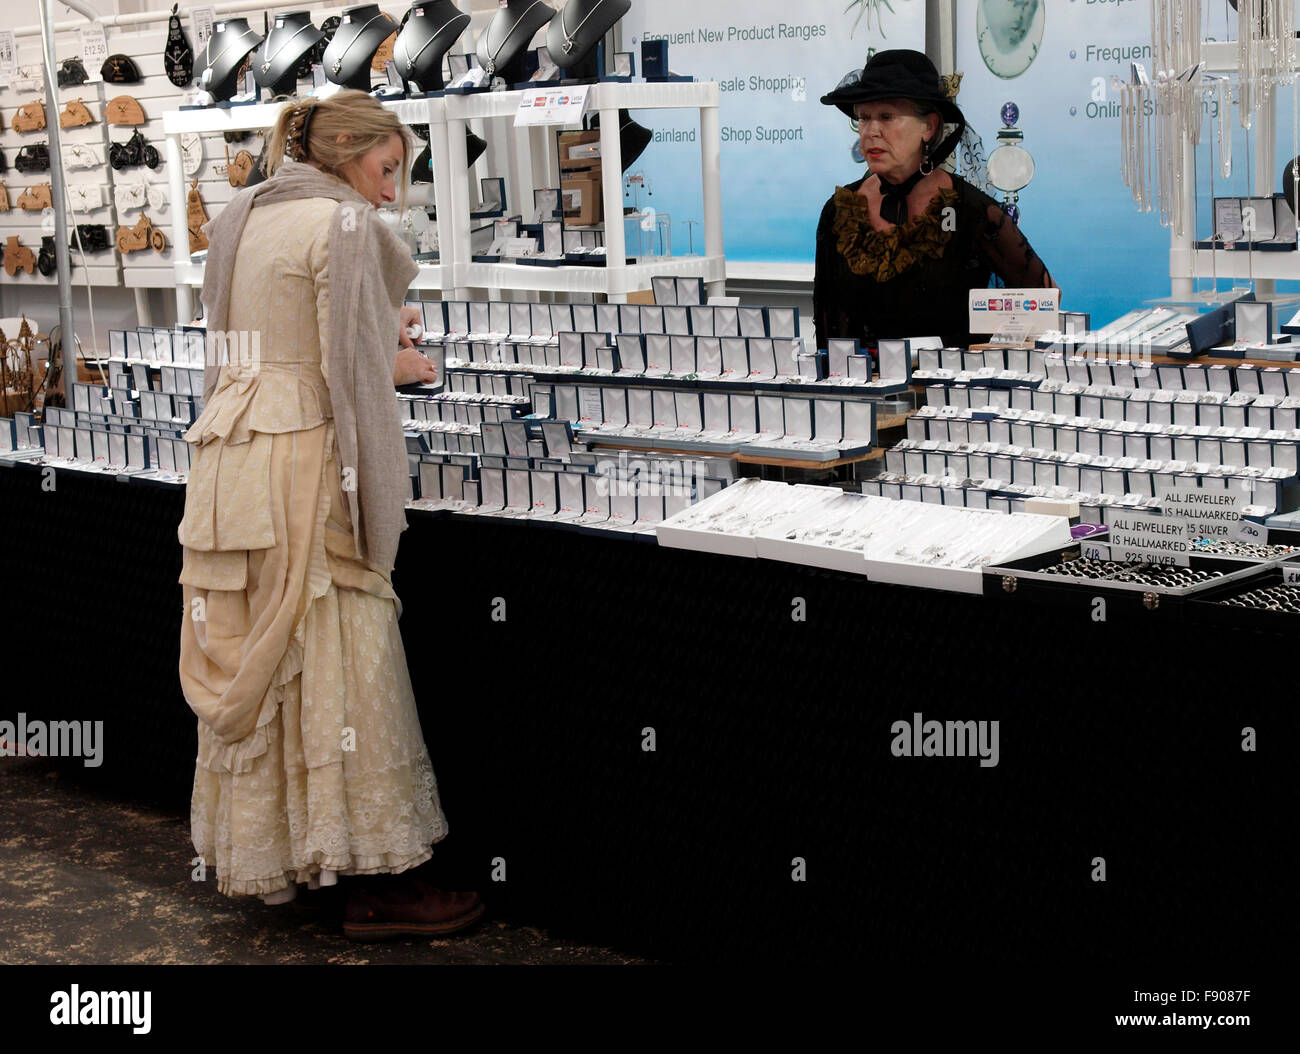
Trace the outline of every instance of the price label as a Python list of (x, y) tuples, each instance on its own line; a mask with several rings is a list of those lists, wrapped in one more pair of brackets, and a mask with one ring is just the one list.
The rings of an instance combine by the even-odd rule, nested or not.
[(1283, 577), (1284, 584), (1294, 584), (1300, 581), (1300, 566), (1288, 566), (1282, 567)]
[(82, 62), (88, 70), (100, 67), (108, 56), (108, 49), (103, 25), (96, 22), (80, 28)]
[(1110, 551), (1109, 546), (1101, 543), (1093, 542), (1089, 542), (1081, 544), (1081, 557), (1085, 559), (1101, 561), (1109, 561), (1110, 557)]
[(210, 6), (193, 7), (190, 11), (191, 27), (195, 37), (196, 61), (196, 71), (198, 66), (197, 59), (198, 52), (204, 51), (213, 34), (213, 30), (216, 19), (215, 7)]
[(12, 29), (0, 30), (0, 85), (7, 86), (16, 73), (16, 49), (14, 33)]
[(579, 124), (587, 104), (589, 84), (559, 88), (544, 88), (524, 90), (515, 119), (516, 126), (562, 125)]
[(1238, 540), (1258, 544), (1267, 544), (1268, 528), (1262, 524), (1249, 520), (1243, 519), (1238, 522), (1236, 534)]

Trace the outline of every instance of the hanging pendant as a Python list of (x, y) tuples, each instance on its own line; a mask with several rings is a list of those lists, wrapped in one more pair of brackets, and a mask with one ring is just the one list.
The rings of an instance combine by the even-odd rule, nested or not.
[(562, 49), (566, 55), (567, 54), (571, 53), (575, 45), (575, 41), (573, 37), (566, 37)]

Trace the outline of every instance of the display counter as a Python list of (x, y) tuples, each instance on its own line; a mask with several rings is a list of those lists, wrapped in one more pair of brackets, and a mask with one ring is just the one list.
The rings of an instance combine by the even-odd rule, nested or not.
[[(665, 959), (853, 957), (883, 963), (1029, 961), (1042, 954), (1083, 963), (1209, 963), (1222, 970), (1282, 938), (1283, 803), (1295, 800), (1288, 754), (1297, 723), (1286, 669), (1293, 624), (1221, 606), (1112, 604), (1101, 613), (1090, 597), (1029, 588), (975, 595), (884, 585), (842, 572), (660, 547), (650, 538), (412, 510), (395, 574), (409, 666), (451, 833), (436, 853), (449, 881), (482, 890), (495, 915)], [(19, 464), (0, 465), (0, 523), (6, 543), (7, 710), (49, 720), (104, 720), (104, 762), (97, 770), (66, 761), (62, 771), (94, 790), (157, 802), (187, 816), (196, 734), (178, 683), (182, 488)], [(908, 745), (931, 722), (997, 722), (996, 750), (975, 756), (915, 756)], [(1259, 749), (1242, 750), (1251, 728)]]

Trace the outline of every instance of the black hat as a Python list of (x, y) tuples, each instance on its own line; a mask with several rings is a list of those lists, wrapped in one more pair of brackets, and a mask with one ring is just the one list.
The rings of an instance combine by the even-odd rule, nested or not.
[(966, 125), (964, 116), (946, 92), (944, 82), (932, 62), (922, 53), (907, 49), (892, 49), (874, 53), (861, 71), (854, 71), (844, 77), (834, 90), (820, 99), (823, 104), (834, 105), (851, 118), (855, 118), (854, 105), (860, 102), (896, 98), (905, 98), (931, 103), (941, 115), (944, 122), (958, 126), (929, 157), (936, 163), (943, 160), (955, 147)]

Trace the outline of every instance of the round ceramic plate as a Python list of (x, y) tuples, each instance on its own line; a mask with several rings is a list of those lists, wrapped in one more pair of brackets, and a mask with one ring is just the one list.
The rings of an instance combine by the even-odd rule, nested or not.
[(1046, 4), (1045, 0), (979, 0), (977, 11), (977, 36), (981, 55), (988, 69), (1000, 78), (1009, 79), (1019, 76), (1029, 68), (1039, 51), (1043, 38)]

